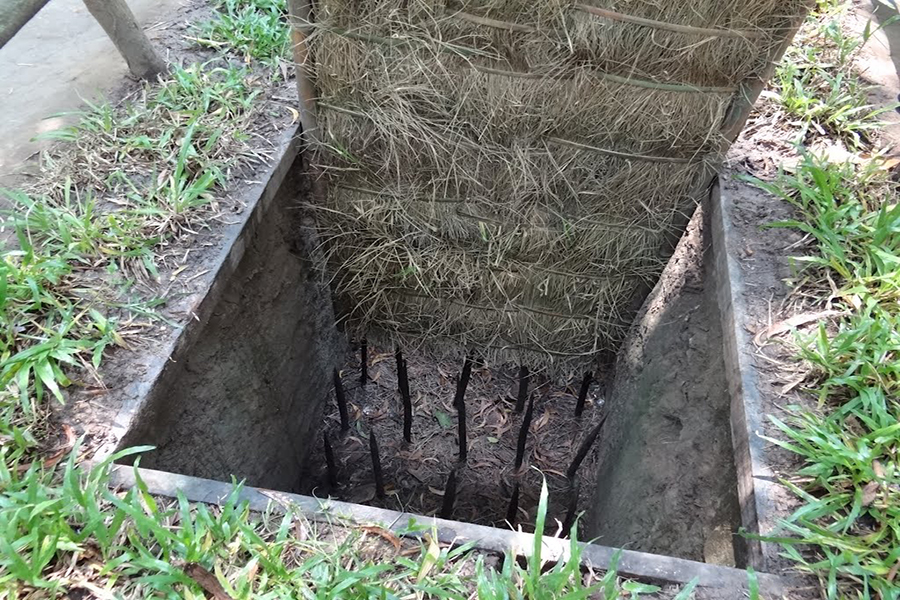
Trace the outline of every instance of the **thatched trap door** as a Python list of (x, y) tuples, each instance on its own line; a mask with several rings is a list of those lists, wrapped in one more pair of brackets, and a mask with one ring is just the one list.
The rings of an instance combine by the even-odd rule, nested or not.
[(642, 301), (659, 276), (694, 207), (788, 39), (807, 10), (810, 0), (707, 0), (661, 3), (651, 0), (595, 0), (593, 4), (499, 0), (436, 2), (429, 0), (324, 0), (315, 7), (307, 38), (314, 65), (318, 122), (313, 165), (328, 186), (317, 215), (337, 298), (351, 329), (373, 336), (375, 330), (443, 352), (474, 349), (501, 359), (561, 366), (589, 362), (602, 353), (615, 353)]

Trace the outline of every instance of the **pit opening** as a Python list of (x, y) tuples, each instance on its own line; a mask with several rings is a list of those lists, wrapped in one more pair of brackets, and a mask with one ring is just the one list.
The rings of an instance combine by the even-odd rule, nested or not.
[[(118, 446), (149, 444), (157, 448), (140, 458), (143, 467), (223, 481), (245, 480), (248, 485), (345, 501), (505, 528), (511, 518), (527, 532), (535, 516), (543, 476), (550, 492), (548, 530), (561, 533), (574, 514), (581, 514), (579, 537), (606, 545), (732, 566), (743, 566), (736, 483), (729, 428), (729, 405), (707, 235), (702, 212), (692, 223), (654, 294), (648, 300), (618, 358), (596, 364), (586, 389), (583, 415), (575, 416), (585, 379), (584, 371), (551, 377), (540, 365), (529, 367), (523, 411), (517, 411), (523, 374), (519, 365), (485, 363), (476, 350), (472, 350), (471, 373), (465, 393), (467, 459), (460, 463), (456, 394), (464, 361), (436, 360), (424, 348), (400, 348), (408, 376), (412, 415), (411, 442), (404, 441), (404, 412), (396, 351), (373, 336), (366, 341), (366, 384), (362, 385), (362, 340), (348, 340), (336, 318), (326, 276), (316, 267), (318, 250), (308, 213), (302, 210), (310, 189), (301, 164), (297, 164), (277, 195), (209, 321), (203, 324), (200, 339), (152, 390), (137, 421)], [(572, 479), (567, 475), (580, 446), (603, 419), (601, 432)], [(520, 436), (529, 401), (534, 403), (521, 468), (515, 469)], [(375, 431), (385, 494), (379, 495), (369, 442)], [(344, 431), (336, 397), (335, 371), (346, 399), (349, 430)], [(455, 474), (455, 500), (449, 508), (445, 502), (451, 473)], [(329, 474), (326, 437), (337, 469)]]

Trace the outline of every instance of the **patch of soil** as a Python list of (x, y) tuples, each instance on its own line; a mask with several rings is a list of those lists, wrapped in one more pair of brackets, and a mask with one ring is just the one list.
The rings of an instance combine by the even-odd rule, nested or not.
[[(565, 474), (579, 446), (600, 417), (599, 384), (592, 385), (582, 419), (574, 417), (581, 376), (562, 382), (550, 381), (540, 373), (530, 374), (530, 395), (535, 405), (522, 467), (515, 470), (517, 445), (524, 416), (514, 411), (519, 387), (518, 368), (509, 365), (493, 368), (475, 364), (465, 396), (468, 458), (464, 465), (458, 459), (457, 411), (453, 405), (461, 365), (434, 359), (420, 351), (406, 355), (413, 408), (412, 442), (403, 440), (403, 404), (398, 388), (396, 357), (392, 349), (368, 344), (368, 383), (361, 386), (360, 354), (348, 356), (342, 374), (349, 406), (351, 430), (341, 435), (339, 410), (333, 401), (326, 410), (325, 427), (333, 446), (338, 467), (338, 488), (329, 487), (322, 438), (318, 439), (301, 486), (301, 493), (321, 495), (327, 493), (342, 500), (426, 515), (439, 515), (448, 475), (455, 470), (459, 481), (452, 519), (503, 527), (515, 484), (521, 486), (517, 521), (527, 528), (534, 523), (543, 474), (549, 489), (548, 531), (565, 521), (570, 504), (577, 499), (577, 510), (586, 509), (596, 472), (595, 452), (589, 454), (578, 471), (580, 490), (571, 488)], [(387, 497), (377, 498), (368, 438), (370, 430), (376, 433)]]

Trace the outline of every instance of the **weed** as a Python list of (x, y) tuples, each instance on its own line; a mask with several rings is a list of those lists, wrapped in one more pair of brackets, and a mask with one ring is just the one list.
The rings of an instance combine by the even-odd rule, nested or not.
[(217, 49), (223, 46), (243, 56), (247, 63), (256, 60), (269, 67), (277, 67), (281, 61), (287, 59), (290, 41), (285, 4), (284, 0), (216, 0), (215, 5), (218, 10), (214, 19), (199, 24), (200, 37), (196, 39), (200, 45)]

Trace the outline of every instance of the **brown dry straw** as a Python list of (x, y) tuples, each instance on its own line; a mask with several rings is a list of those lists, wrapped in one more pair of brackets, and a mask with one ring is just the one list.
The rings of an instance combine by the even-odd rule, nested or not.
[(420, 344), (427, 338), (435, 350), (461, 355), (466, 347), (483, 349), (487, 358), (552, 363), (551, 367), (587, 363), (599, 353), (616, 350), (641, 300), (658, 277), (697, 199), (700, 181), (721, 158), (723, 127), (740, 86), (760, 76), (794, 21), (806, 13), (811, 0), (701, 0), (661, 3), (651, 0), (598, 0), (592, 3), (508, 0), (321, 0), (309, 40), (315, 61), (321, 136), (315, 144), (314, 164), (328, 181), (328, 198), (316, 208), (335, 290), (352, 328), (389, 334), (393, 342)]

